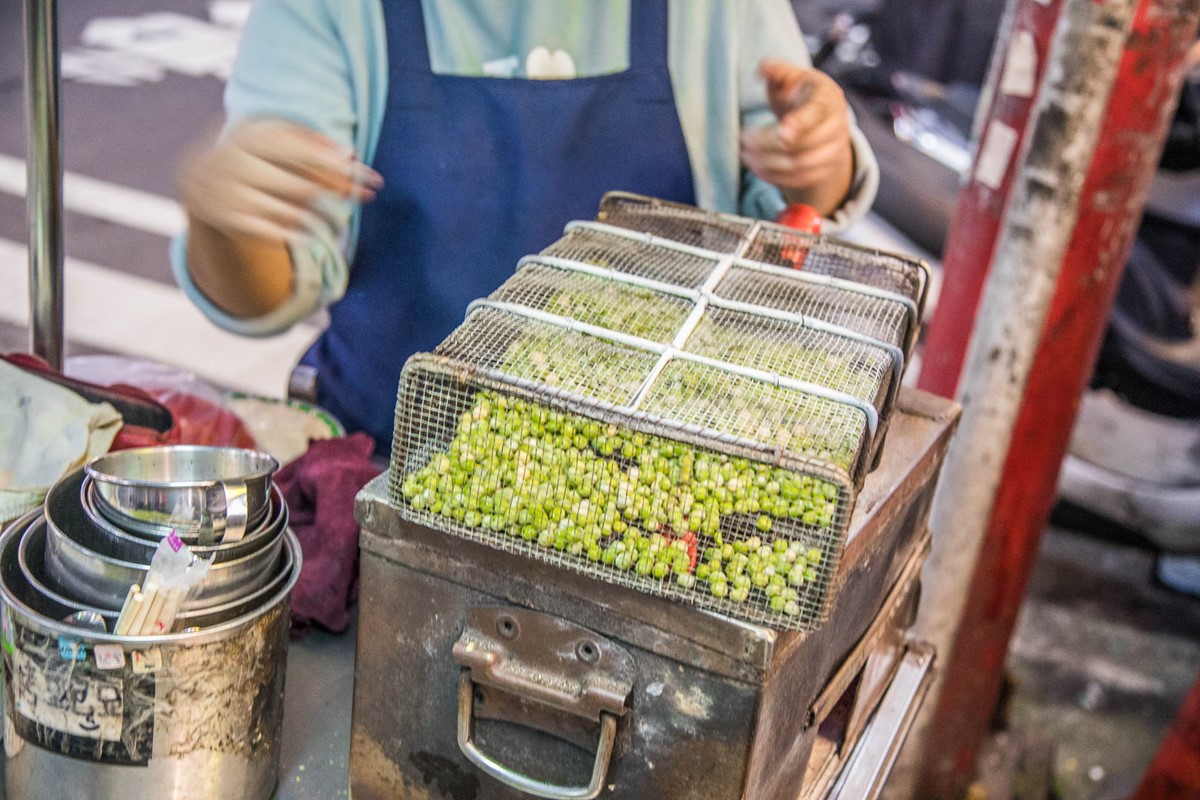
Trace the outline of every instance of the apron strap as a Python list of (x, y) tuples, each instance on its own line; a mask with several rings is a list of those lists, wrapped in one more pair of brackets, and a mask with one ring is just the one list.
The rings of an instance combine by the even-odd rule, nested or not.
[(668, 13), (669, 0), (630, 0), (630, 71), (635, 83), (635, 93), (639, 102), (674, 106), (674, 96), (669, 74), (668, 43), (669, 36)]
[(395, 21), (391, 43), (398, 52), (388, 52), (387, 57), (390, 62), (405, 72), (416, 73), (428, 73), (432, 71), (423, 10), (422, 0), (382, 0), (390, 4)]
[(651, 72), (657, 70), (665, 71), (668, 64), (668, 0), (630, 0), (630, 70), (637, 72)]

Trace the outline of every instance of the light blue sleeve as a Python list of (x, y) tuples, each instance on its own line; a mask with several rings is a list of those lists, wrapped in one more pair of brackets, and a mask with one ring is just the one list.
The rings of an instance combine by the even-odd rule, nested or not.
[[(386, 95), (386, 46), (381, 7), (378, 2), (343, 3), (336, 0), (255, 0), (245, 28), (232, 75), (225, 94), (228, 128), (243, 119), (268, 117), (289, 120), (309, 127), (352, 149), (368, 163), (373, 157)], [(172, 265), (177, 282), (202, 311), (218, 325), (239, 334), (263, 336), (281, 332), (319, 308), (341, 299), (348, 281), (347, 253), (352, 251), (357, 232), (357, 210), (351, 203), (330, 203), (333, 227), (290, 247), (294, 269), (293, 294), (283, 306), (266, 316), (246, 319), (232, 317), (213, 305), (195, 286), (186, 267), (186, 233), (172, 242)]]
[[(747, 0), (739, 56), (739, 91), (742, 128), (762, 127), (774, 123), (776, 119), (768, 106), (764, 82), (757, 74), (758, 64), (765, 58), (781, 59), (806, 67), (811, 66), (811, 59), (790, 3), (780, 0)], [(825, 232), (839, 232), (864, 216), (873, 204), (878, 188), (879, 168), (869, 144), (857, 126), (851, 112), (851, 136), (855, 157), (855, 173), (847, 199), (826, 221)], [(740, 209), (745, 216), (774, 220), (787, 205), (779, 188), (763, 180), (747, 169), (743, 169)]]

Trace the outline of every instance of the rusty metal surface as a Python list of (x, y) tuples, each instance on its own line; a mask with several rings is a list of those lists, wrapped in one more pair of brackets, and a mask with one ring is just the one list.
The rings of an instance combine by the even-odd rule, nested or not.
[[(636, 660), (637, 673), (628, 716), (622, 719), (606, 797), (710, 800), (784, 797), (798, 793), (817, 728), (808, 713), (839, 666), (868, 629), (900, 574), (927, 549), (926, 522), (938, 467), (957, 418), (957, 406), (926, 394), (907, 392), (901, 397), (882, 463), (865, 485), (838, 578), (840, 588), (827, 626), (814, 633), (784, 635), (553, 568), (402, 521), (385, 503), (380, 483), (363, 491), (357, 509), (362, 525), (361, 631), (357, 662), (351, 769), (353, 797), (359, 800), (389, 797), (464, 800), (515, 800), (519, 795), (475, 771), (458, 749), (455, 733), (459, 668), (451, 652), (472, 609), (510, 605), (554, 615), (621, 644)], [(540, 780), (579, 784), (589, 772), (596, 727), (539, 714), (518, 726), (510, 724), (524, 709), (510, 697), (475, 705), (482, 748)], [(486, 722), (490, 714), (509, 723)]]
[[(816, 738), (821, 718), (816, 711), (822, 692), (835, 676), (841, 664), (854, 658), (853, 648), (871, 627), (893, 582), (887, 582), (886, 577), (900, 574), (906, 566), (923, 559), (928, 547), (922, 521), (927, 515), (933, 488), (931, 483), (928, 493), (922, 496), (906, 515), (895, 519), (897, 537), (905, 541), (905, 546), (887, 549), (859, 562), (858, 568), (852, 572), (839, 599), (854, 598), (856, 602), (843, 602), (838, 605), (828, 624), (819, 631), (780, 650), (773, 670), (764, 685), (765, 701), (760, 709), (760, 719), (753, 746), (746, 798), (785, 797), (803, 782), (810, 750)], [(908, 530), (905, 526), (917, 526), (918, 533)]]
[[(480, 775), (459, 751), (455, 729), (459, 670), (451, 654), (470, 609), (497, 605), (502, 599), (389, 561), (368, 552), (363, 555), (359, 637), (351, 758), (351, 787), (354, 800), (515, 800), (527, 797)], [(699, 800), (740, 797), (759, 690), (757, 686), (683, 667), (677, 662), (634, 648), (638, 674), (629, 714), (621, 723), (606, 798), (690, 797)], [(585, 783), (594, 756), (574, 745), (528, 727), (480, 721), (478, 732), (481, 747), (501, 761), (542, 780), (566, 784)], [(679, 795), (679, 787), (692, 787), (687, 795)]]

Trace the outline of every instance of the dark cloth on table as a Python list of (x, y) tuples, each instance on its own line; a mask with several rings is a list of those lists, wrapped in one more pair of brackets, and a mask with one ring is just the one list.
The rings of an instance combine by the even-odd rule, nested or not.
[(334, 632), (344, 632), (349, 624), (349, 608), (357, 597), (359, 527), (354, 516), (355, 496), (380, 470), (372, 461), (374, 443), (369, 435), (358, 433), (351, 436), (313, 442), (305, 454), (282, 469), (277, 476), (277, 482), (289, 507), (291, 528), (299, 540), (303, 556), (303, 567), (291, 601), (293, 631), (303, 631), (315, 625)]

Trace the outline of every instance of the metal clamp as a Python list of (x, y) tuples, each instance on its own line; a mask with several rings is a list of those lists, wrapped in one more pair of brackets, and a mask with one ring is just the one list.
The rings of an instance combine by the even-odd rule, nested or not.
[[(529, 796), (558, 800), (591, 800), (599, 795), (605, 785), (616, 742), (619, 717), (627, 714), (637, 666), (630, 652), (582, 627), (553, 616), (518, 608), (478, 608), (470, 610), (463, 632), (453, 648), (453, 659), (460, 667), (457, 737), (460, 750), (472, 764), (494, 779)], [(589, 751), (594, 723), (600, 725), (591, 777), (585, 786), (566, 786), (538, 780), (482, 752), (475, 740), (475, 723), (480, 715), (548, 733)], [(495, 694), (477, 713), (476, 703), (484, 703), (483, 690)]]
[(475, 743), (474, 686), (469, 669), (464, 669), (460, 675), (457, 735), (459, 747), (465, 756), (477, 767), (492, 777), (510, 787), (530, 795), (551, 800), (594, 800), (602, 790), (615, 744), (618, 718), (606, 712), (601, 712), (601, 726), (596, 757), (588, 786), (571, 787), (547, 783), (527, 776), (493, 759), (481, 751)]

